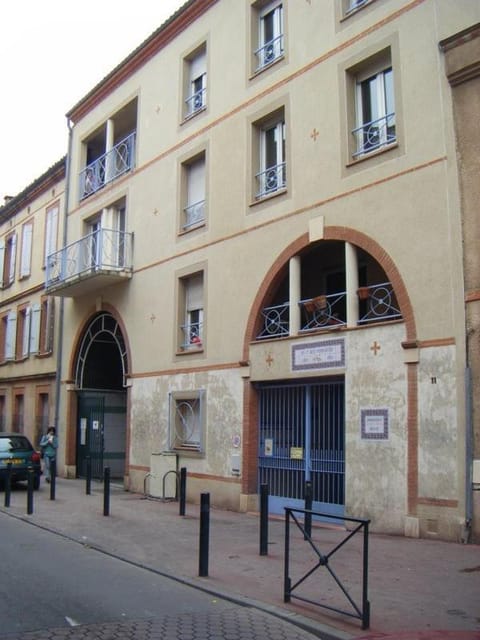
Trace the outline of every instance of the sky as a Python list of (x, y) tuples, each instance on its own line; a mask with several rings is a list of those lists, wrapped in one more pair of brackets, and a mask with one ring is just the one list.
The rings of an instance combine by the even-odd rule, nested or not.
[(185, 0), (86, 0), (77, 3), (70, 0), (3, 0), (0, 5), (0, 129), (1, 134), (0, 175), (0, 207), (6, 196), (15, 196), (66, 154), (68, 138), (67, 120), (65, 114), (103, 78), (183, 4)]

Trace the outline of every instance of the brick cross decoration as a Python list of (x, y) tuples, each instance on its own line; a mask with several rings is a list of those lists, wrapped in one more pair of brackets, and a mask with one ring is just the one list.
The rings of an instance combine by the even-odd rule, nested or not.
[(271, 367), (271, 366), (274, 361), (274, 359), (270, 353), (268, 353), (266, 358), (265, 359), (266, 362), (269, 367)]
[(377, 342), (378, 341), (374, 341), (374, 342), (370, 348), (370, 349), (376, 357), (378, 351), (380, 351), (381, 347)]
[(320, 135), (316, 128), (314, 128), (310, 135), (314, 142), (316, 142), (317, 137)]

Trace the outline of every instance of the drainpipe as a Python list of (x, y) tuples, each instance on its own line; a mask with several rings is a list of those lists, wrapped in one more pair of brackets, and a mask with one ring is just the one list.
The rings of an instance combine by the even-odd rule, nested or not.
[(466, 381), (465, 397), (466, 413), (466, 449), (465, 472), (466, 506), (465, 507), (466, 515), (464, 532), (462, 536), (462, 542), (466, 543), (470, 541), (473, 515), (473, 479), (472, 475), (473, 453), (473, 420), (472, 397), (472, 391), (471, 368), (467, 364), (465, 377)]
[[(57, 347), (55, 391), (55, 404), (54, 423), (57, 433), (59, 433), (60, 394), (62, 371), (63, 343), (64, 311), (64, 297), (62, 296), (60, 300)], [(68, 147), (66, 159), (65, 184), (64, 213), (64, 219), (62, 243), (62, 248), (65, 248), (67, 244), (67, 233), (68, 211), (70, 184), (70, 174), (72, 139), (72, 123), (67, 119), (68, 135)]]

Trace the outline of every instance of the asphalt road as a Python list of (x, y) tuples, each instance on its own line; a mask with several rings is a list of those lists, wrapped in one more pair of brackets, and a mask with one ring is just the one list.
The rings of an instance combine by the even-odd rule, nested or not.
[(177, 582), (103, 554), (92, 549), (33, 526), (26, 522), (0, 514), (0, 536), (1, 578), (0, 585), (0, 635), (44, 629), (136, 619), (152, 619), (160, 616), (214, 612), (221, 613), (238, 606)]

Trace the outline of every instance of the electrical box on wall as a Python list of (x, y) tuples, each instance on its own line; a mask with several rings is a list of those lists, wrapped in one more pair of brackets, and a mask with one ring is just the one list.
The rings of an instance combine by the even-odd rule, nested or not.
[(239, 476), (240, 474), (241, 468), (240, 470), (241, 464), (241, 457), (239, 453), (235, 453), (231, 455), (231, 471), (232, 475)]

